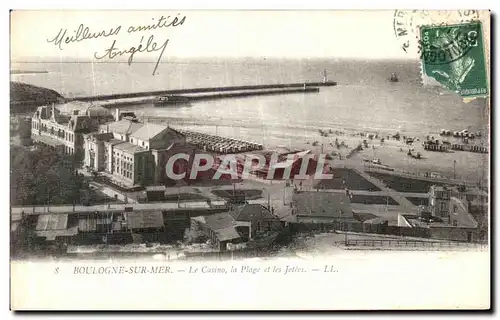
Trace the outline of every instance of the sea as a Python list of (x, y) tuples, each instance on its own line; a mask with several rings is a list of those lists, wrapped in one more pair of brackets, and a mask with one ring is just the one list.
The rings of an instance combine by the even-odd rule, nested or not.
[[(337, 82), (338, 86), (321, 88), (319, 93), (306, 93), (194, 102), (189, 106), (155, 107), (151, 104), (129, 105), (122, 109), (134, 111), (138, 116), (145, 118), (164, 119), (169, 125), (244, 139), (268, 145), (281, 146), (293, 145), (294, 141), (314, 138), (320, 129), (367, 132), (421, 136), (428, 134), (437, 134), (443, 129), (454, 131), (464, 130), (488, 132), (489, 117), (486, 99), (476, 99), (466, 104), (458, 95), (443, 88), (423, 86), (420, 79), (420, 66), (418, 62), (403, 60), (288, 59), (284, 60), (260, 58), (226, 59), (211, 59), (167, 60), (160, 63), (154, 76), (155, 62), (111, 63), (71, 62), (65, 61), (12, 63), (11, 69), (48, 72), (11, 75), (11, 80), (23, 82), (52, 89), (67, 97), (73, 97), (187, 88), (301, 82), (321, 82), (326, 69), (328, 80)], [(395, 72), (400, 82), (389, 82), (389, 76)]]

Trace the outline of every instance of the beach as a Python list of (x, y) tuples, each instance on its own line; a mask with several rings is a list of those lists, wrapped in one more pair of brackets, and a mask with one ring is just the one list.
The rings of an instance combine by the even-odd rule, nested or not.
[[(144, 121), (164, 123), (173, 127), (255, 142), (269, 148), (310, 149), (319, 154), (323, 144), (323, 153), (335, 152), (344, 156), (365, 139), (359, 133), (378, 134), (379, 138), (369, 142), (369, 147), (351, 156), (349, 161), (362, 164), (364, 160), (380, 159), (382, 164), (412, 172), (432, 172), (448, 177), (455, 177), (473, 182), (488, 176), (488, 155), (457, 151), (448, 153), (424, 151), (422, 144), (427, 135), (440, 139), (439, 132), (443, 129), (458, 131), (466, 129), (472, 132), (482, 131), (481, 139), (470, 140), (471, 144), (489, 146), (489, 115), (486, 101), (480, 98), (466, 104), (458, 95), (436, 87), (422, 87), (418, 63), (398, 60), (391, 61), (321, 60), (308, 59), (292, 60), (261, 60), (257, 59), (175, 60), (160, 64), (157, 76), (151, 77), (146, 63), (128, 65), (124, 63), (79, 63), (14, 64), (13, 68), (24, 70), (45, 70), (49, 73), (11, 75), (11, 79), (53, 89), (68, 97), (201, 87), (317, 81), (321, 79), (326, 68), (330, 80), (339, 82), (335, 87), (321, 88), (320, 93), (255, 97), (195, 102), (189, 105), (170, 107), (155, 107), (147, 98), (120, 102), (109, 109), (114, 114), (114, 107), (133, 112)], [(396, 134), (418, 138), (411, 147), (387, 137)], [(421, 159), (415, 159), (407, 155), (409, 147), (421, 153)], [(386, 78), (393, 72), (397, 73), (400, 80), (397, 84), (389, 82)], [(333, 144), (336, 138), (348, 146), (337, 149)], [(320, 136), (319, 131), (334, 132), (325, 137)], [(387, 138), (381, 144), (380, 137)]]

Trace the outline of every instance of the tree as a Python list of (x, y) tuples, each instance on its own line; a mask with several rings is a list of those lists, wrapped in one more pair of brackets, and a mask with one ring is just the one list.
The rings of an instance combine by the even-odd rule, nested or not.
[(15, 147), (11, 147), (11, 173), (10, 177), (11, 191), (11, 204), (18, 205), (53, 204), (63, 204), (74, 203), (78, 196), (79, 190), (83, 188), (83, 178), (73, 172), (73, 170), (65, 166), (65, 157), (50, 150), (45, 148), (38, 149), (33, 151)]

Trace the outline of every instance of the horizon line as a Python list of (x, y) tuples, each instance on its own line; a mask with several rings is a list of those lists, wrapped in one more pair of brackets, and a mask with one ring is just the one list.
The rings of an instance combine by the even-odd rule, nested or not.
[[(402, 57), (380, 58), (376, 57), (372, 58), (358, 57), (285, 57), (249, 56), (214, 56), (192, 57), (193, 56), (186, 57), (176, 56), (170, 58), (173, 60), (160, 61), (160, 64), (174, 63), (177, 61), (197, 60), (201, 61), (206, 60), (257, 60), (261, 62), (272, 60), (270, 61), (280, 60), (284, 61), (311, 60), (324, 60), (347, 61), (387, 61), (410, 62), (418, 62), (418, 60), (410, 57)], [(128, 63), (127, 59), (119, 60), (109, 60), (105, 61), (93, 59), (92, 58), (88, 59), (72, 57), (68, 57), (63, 59), (51, 60), (51, 59), (56, 57), (39, 58), (35, 60), (38, 57), (25, 57), (20, 59), (10, 59), (10, 63)], [(153, 59), (137, 59), (131, 63), (156, 63), (157, 61)]]

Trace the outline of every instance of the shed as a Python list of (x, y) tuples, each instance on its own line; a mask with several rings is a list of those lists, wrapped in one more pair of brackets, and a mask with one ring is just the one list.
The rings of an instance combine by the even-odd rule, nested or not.
[(126, 212), (125, 216), (129, 230), (153, 229), (160, 229), (164, 227), (163, 215), (161, 211), (145, 211), (141, 212)]

